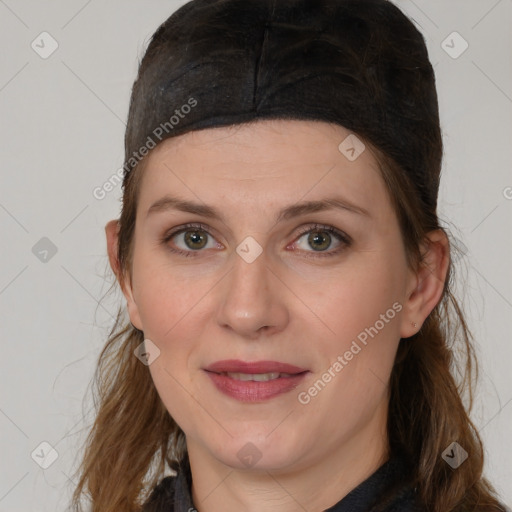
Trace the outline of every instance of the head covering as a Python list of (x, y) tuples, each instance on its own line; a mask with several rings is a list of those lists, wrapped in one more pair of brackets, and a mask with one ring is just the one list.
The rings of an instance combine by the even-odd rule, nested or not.
[(442, 153), (442, 147), (435, 79), (423, 37), (412, 22), (393, 4), (386, 0), (192, 0), (173, 13), (155, 32), (141, 61), (137, 78), (133, 86), (125, 142), (125, 182), (130, 172), (144, 155), (161, 141), (190, 131), (266, 119), (318, 120), (339, 124), (368, 141), (395, 161), (410, 178), (424, 207), (434, 212), (436, 208)]

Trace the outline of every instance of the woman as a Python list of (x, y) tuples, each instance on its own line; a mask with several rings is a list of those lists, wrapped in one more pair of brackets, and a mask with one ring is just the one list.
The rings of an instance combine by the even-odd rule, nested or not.
[[(450, 241), (436, 214), (442, 151), (435, 80), (422, 36), (396, 6), (384, 0), (192, 0), (172, 15), (155, 33), (142, 60), (132, 94), (127, 128), (122, 213), (105, 227), (110, 261), (126, 300), (129, 319), (124, 325), (122, 312), (101, 355), (98, 370), (99, 410), (85, 450), (80, 482), (73, 498), (77, 511), (81, 494), (88, 490), (94, 511), (351, 511), (504, 511), (489, 483), (482, 477), (483, 453), (480, 439), (460, 396), (471, 384), (474, 353), (462, 312), (451, 292)], [(465, 377), (460, 388), (450, 372), (456, 331), (461, 331), (466, 356)]]

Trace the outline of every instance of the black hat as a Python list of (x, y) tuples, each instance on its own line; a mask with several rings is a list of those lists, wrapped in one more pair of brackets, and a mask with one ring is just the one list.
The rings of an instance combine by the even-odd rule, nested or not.
[(412, 22), (393, 4), (386, 0), (192, 0), (171, 15), (155, 32), (142, 59), (132, 92), (128, 125), (125, 138), (125, 179), (143, 156), (161, 140), (195, 130), (267, 119), (321, 120), (342, 125), (393, 159), (410, 177), (424, 205), (433, 212), (436, 208), (442, 155), (442, 147), (435, 79), (423, 37)]

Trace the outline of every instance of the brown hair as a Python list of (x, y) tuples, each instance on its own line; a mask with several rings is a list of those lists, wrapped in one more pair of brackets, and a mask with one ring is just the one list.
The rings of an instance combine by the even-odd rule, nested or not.
[[(424, 264), (420, 249), (430, 231), (441, 228), (436, 209), (442, 150), (434, 78), (420, 34), (395, 6), (384, 0), (313, 1), (274, 0), (196, 0), (183, 6), (156, 31), (139, 68), (139, 73), (132, 92), (126, 135), (126, 162), (118, 245), (119, 283), (130, 272), (138, 194), (146, 160), (132, 157), (155, 133), (157, 114), (164, 120), (171, 107), (186, 103), (187, 96), (197, 97), (198, 109), (163, 137), (167, 138), (190, 130), (267, 118), (317, 119), (340, 124), (356, 132), (377, 157), (401, 230), (410, 267), (416, 269)], [(469, 416), (477, 373), (477, 363), (470, 333), (461, 308), (451, 291), (455, 270), (450, 262), (441, 300), (412, 339), (401, 340), (390, 380), (390, 398), (387, 430), (391, 452), (402, 454), (411, 464), (410, 484), (415, 485), (426, 508), (433, 512), (467, 512), (474, 510), (497, 512), (502, 510), (491, 485), (482, 477), (483, 455), (481, 439)], [(100, 355), (94, 381), (98, 412), (85, 444), (79, 482), (72, 497), (75, 510), (82, 510), (79, 499), (88, 493), (94, 512), (136, 512), (168, 469), (179, 470), (179, 463), (185, 453), (184, 435), (165, 408), (153, 384), (149, 371), (132, 353), (143, 340), (143, 333), (131, 326), (121, 306), (107, 342)], [(314, 93), (280, 70), (287, 69), (285, 58), (271, 51), (274, 61), (265, 61), (263, 45), (271, 46), (272, 26), (268, 17), (279, 9), (291, 8), (296, 24), (300, 10), (307, 11), (302, 24), (315, 26), (316, 33), (304, 35), (303, 39), (317, 44), (319, 29), (311, 15), (337, 20), (344, 52), (320, 53), (337, 76), (342, 74), (335, 59), (342, 60), (344, 76), (339, 83), (331, 82), (327, 91), (313, 78)], [(212, 47), (220, 55), (222, 45), (255, 45), (250, 30), (260, 22), (266, 37), (259, 36), (260, 51), (243, 64), (244, 52), (233, 62), (220, 59), (216, 68), (192, 65), (203, 55), (207, 58)], [(467, 460), (454, 471), (440, 455), (455, 440), (470, 454)], [(286, 76), (291, 82), (279, 97), (277, 83)], [(330, 95), (332, 108), (321, 110), (322, 94)], [(300, 108), (286, 104), (286, 108), (277, 108), (293, 96)], [(265, 80), (272, 94), (257, 92)], [(231, 109), (222, 120), (205, 103), (220, 112)], [(239, 91), (247, 89), (253, 94), (246, 99)], [(387, 496), (373, 510), (383, 510)], [(239, 18), (225, 15), (232, 8)], [(218, 96), (206, 96), (208, 87)], [(229, 105), (222, 103), (222, 97), (230, 97)], [(249, 69), (248, 74), (237, 74), (239, 69)], [(255, 73), (253, 57), (260, 67)], [(252, 104), (251, 117), (245, 103)], [(308, 53), (297, 49), (305, 60)], [(218, 87), (211, 86), (215, 75)], [(467, 408), (462, 401), (467, 392)], [(272, 71), (263, 72), (265, 63)], [(312, 63), (300, 62), (305, 68)], [(281, 67), (275, 63), (282, 57)]]
[[(442, 299), (425, 321), (421, 329), (415, 336), (400, 343), (390, 381), (390, 395), (388, 430), (391, 452), (406, 454), (409, 460), (414, 461), (414, 481), (428, 510), (435, 512), (463, 512), (472, 510), (478, 505), (481, 511), (502, 511), (493, 489), (482, 476), (483, 460), (482, 443), (461, 399), (462, 392), (468, 392), (470, 411), (472, 403), (472, 387), (478, 370), (469, 330), (457, 301), (449, 289), (453, 278), (453, 268), (450, 262)], [(132, 327), (129, 321), (123, 321), (124, 309), (120, 308), (108, 341), (101, 353), (95, 377), (98, 412), (87, 442), (79, 483), (74, 494), (75, 510), (81, 510), (78, 502), (86, 487), (96, 512), (135, 512), (163, 475), (167, 467), (177, 471), (184, 452), (184, 434), (169, 415), (154, 386), (148, 369), (132, 353), (143, 340), (143, 333)], [(418, 208), (413, 185), (401, 176), (396, 164), (373, 148), (376, 154), (399, 220), (408, 256), (413, 266), (421, 263), (420, 242), (430, 230), (440, 228), (435, 215)], [(124, 271), (129, 272), (137, 203), (138, 185), (143, 169), (141, 164), (128, 181), (124, 193), (120, 224), (118, 257)], [(440, 455), (453, 441), (457, 441), (469, 454), (469, 458), (456, 470), (452, 470)], [(451, 371), (456, 350), (462, 351), (459, 371), (463, 377), (458, 386)]]

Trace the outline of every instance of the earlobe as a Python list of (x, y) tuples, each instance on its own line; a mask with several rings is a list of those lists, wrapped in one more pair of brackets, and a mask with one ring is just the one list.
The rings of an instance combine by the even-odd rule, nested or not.
[(107, 249), (110, 265), (116, 277), (127, 302), (127, 307), (130, 319), (133, 326), (140, 330), (143, 330), (137, 306), (133, 296), (131, 283), (129, 277), (125, 275), (120, 265), (118, 255), (119, 220), (111, 220), (106, 224), (105, 228), (107, 243)]
[(442, 228), (429, 233), (425, 242), (422, 246), (422, 260), (416, 273), (411, 273), (411, 285), (408, 291), (402, 323), (400, 337), (406, 338), (416, 334), (422, 324), (441, 299), (444, 291), (449, 263), (449, 240)]

